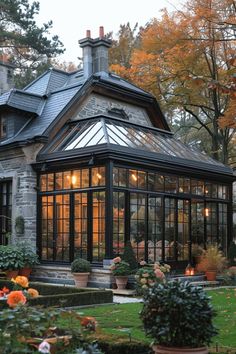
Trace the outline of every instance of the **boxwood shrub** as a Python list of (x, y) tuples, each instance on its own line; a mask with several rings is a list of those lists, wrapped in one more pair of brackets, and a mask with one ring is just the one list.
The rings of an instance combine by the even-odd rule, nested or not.
[[(98, 304), (109, 303), (113, 303), (113, 295), (112, 291), (108, 290), (92, 289), (80, 289), (73, 287), (67, 287), (38, 283), (29, 283), (29, 287), (38, 290), (41, 296), (37, 298), (28, 299), (28, 303), (33, 306), (39, 305), (45, 307), (49, 307), (53, 306), (58, 307), (65, 307), (80, 306)], [(12, 290), (14, 284), (10, 281), (0, 280), (0, 289), (5, 286)], [(4, 301), (0, 301), (0, 307), (6, 307), (7, 305)]]

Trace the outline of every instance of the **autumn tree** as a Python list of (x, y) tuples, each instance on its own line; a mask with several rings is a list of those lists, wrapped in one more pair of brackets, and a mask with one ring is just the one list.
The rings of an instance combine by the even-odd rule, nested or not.
[[(40, 11), (39, 2), (34, 2), (30, 5), (28, 0), (0, 0), (0, 54), (7, 54), (10, 60), (18, 69), (18, 76), (24, 76), (30, 79), (34, 76), (36, 71), (40, 72), (40, 69), (50, 66), (50, 59), (64, 52), (63, 45), (57, 36), (49, 37), (49, 31), (52, 27), (52, 20), (44, 24), (40, 27), (35, 23), (35, 17)], [(30, 78), (30, 72), (32, 75)]]
[(236, 12), (234, 0), (192, 0), (187, 3), (183, 10), (169, 13), (164, 9), (161, 20), (154, 19), (147, 25), (141, 36), (140, 48), (134, 50), (130, 62), (130, 68), (126, 69), (126, 77), (156, 96), (162, 107), (172, 120), (178, 118), (183, 110), (187, 114), (185, 122), (190, 122), (197, 133), (194, 137), (196, 141), (204, 135), (210, 142), (210, 152), (213, 157), (227, 163), (229, 159), (229, 147), (234, 131), (227, 126), (219, 125), (219, 121), (228, 111), (232, 103), (232, 96), (228, 89), (235, 71), (235, 50)]
[(130, 69), (131, 63), (131, 58), (134, 50), (138, 48), (139, 44), (140, 36), (139, 36), (141, 29), (138, 28), (138, 24), (137, 22), (133, 28), (131, 28), (129, 21), (127, 24), (122, 24), (117, 34), (116, 33), (116, 38), (113, 38), (113, 33), (110, 33), (110, 37), (112, 41), (112, 46), (109, 50), (109, 54), (110, 70), (114, 71), (123, 77), (129, 76), (129, 71), (126, 69)]

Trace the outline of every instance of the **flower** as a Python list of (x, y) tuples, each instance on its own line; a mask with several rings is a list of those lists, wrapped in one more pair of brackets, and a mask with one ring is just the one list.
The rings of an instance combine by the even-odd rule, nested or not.
[(139, 266), (144, 266), (148, 263), (147, 262), (143, 260), (142, 261), (141, 260), (139, 264), (141, 265)]
[(27, 293), (31, 296), (29, 297), (35, 298), (39, 296), (39, 293), (36, 289), (30, 288), (27, 290)]
[(21, 286), (23, 288), (27, 288), (29, 284), (28, 283), (28, 278), (24, 276), (18, 276), (14, 279), (13, 277), (11, 280), (13, 282), (17, 285)]
[(158, 268), (154, 270), (154, 272), (157, 278), (164, 279), (165, 277), (164, 273), (159, 269)]
[(136, 291), (138, 295), (144, 295), (144, 294), (148, 288), (153, 287), (156, 282), (163, 283), (165, 282), (165, 273), (170, 271), (170, 266), (166, 264), (161, 264), (157, 262), (152, 265), (147, 264), (141, 267), (137, 272), (135, 276), (136, 282)]
[(4, 286), (1, 291), (5, 294), (9, 293), (11, 291), (6, 287)]
[(126, 276), (130, 275), (131, 271), (129, 263), (126, 262), (120, 259), (122, 258), (119, 257), (117, 257), (113, 259), (113, 263), (111, 264), (110, 269), (112, 272), (114, 276)]
[(81, 326), (85, 327), (87, 329), (95, 331), (97, 323), (95, 318), (93, 317), (85, 316), (87, 317), (83, 317), (80, 322), (81, 324)]
[(39, 353), (50, 354), (50, 344), (48, 342), (44, 341), (42, 342), (41, 342), (38, 348), (38, 351)]
[(9, 295), (8, 294), (7, 303), (10, 306), (8, 307), (13, 307), (13, 308), (20, 304), (25, 304), (26, 302), (26, 298), (23, 293), (22, 291), (11, 291)]

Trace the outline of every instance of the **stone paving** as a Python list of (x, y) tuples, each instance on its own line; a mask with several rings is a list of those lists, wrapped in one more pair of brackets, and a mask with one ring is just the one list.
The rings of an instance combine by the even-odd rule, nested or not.
[(116, 303), (121, 303), (119, 304), (128, 303), (136, 303), (143, 302), (143, 299), (141, 298), (132, 297), (124, 296), (120, 296), (114, 295), (113, 298), (113, 302)]

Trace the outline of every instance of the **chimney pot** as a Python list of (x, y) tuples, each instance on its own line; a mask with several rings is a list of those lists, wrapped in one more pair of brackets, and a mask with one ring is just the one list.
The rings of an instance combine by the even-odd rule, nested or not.
[(92, 38), (91, 37), (91, 31), (90, 30), (86, 30), (86, 37)]
[(99, 37), (102, 38), (104, 37), (104, 28), (105, 27), (101, 26), (99, 28)]

